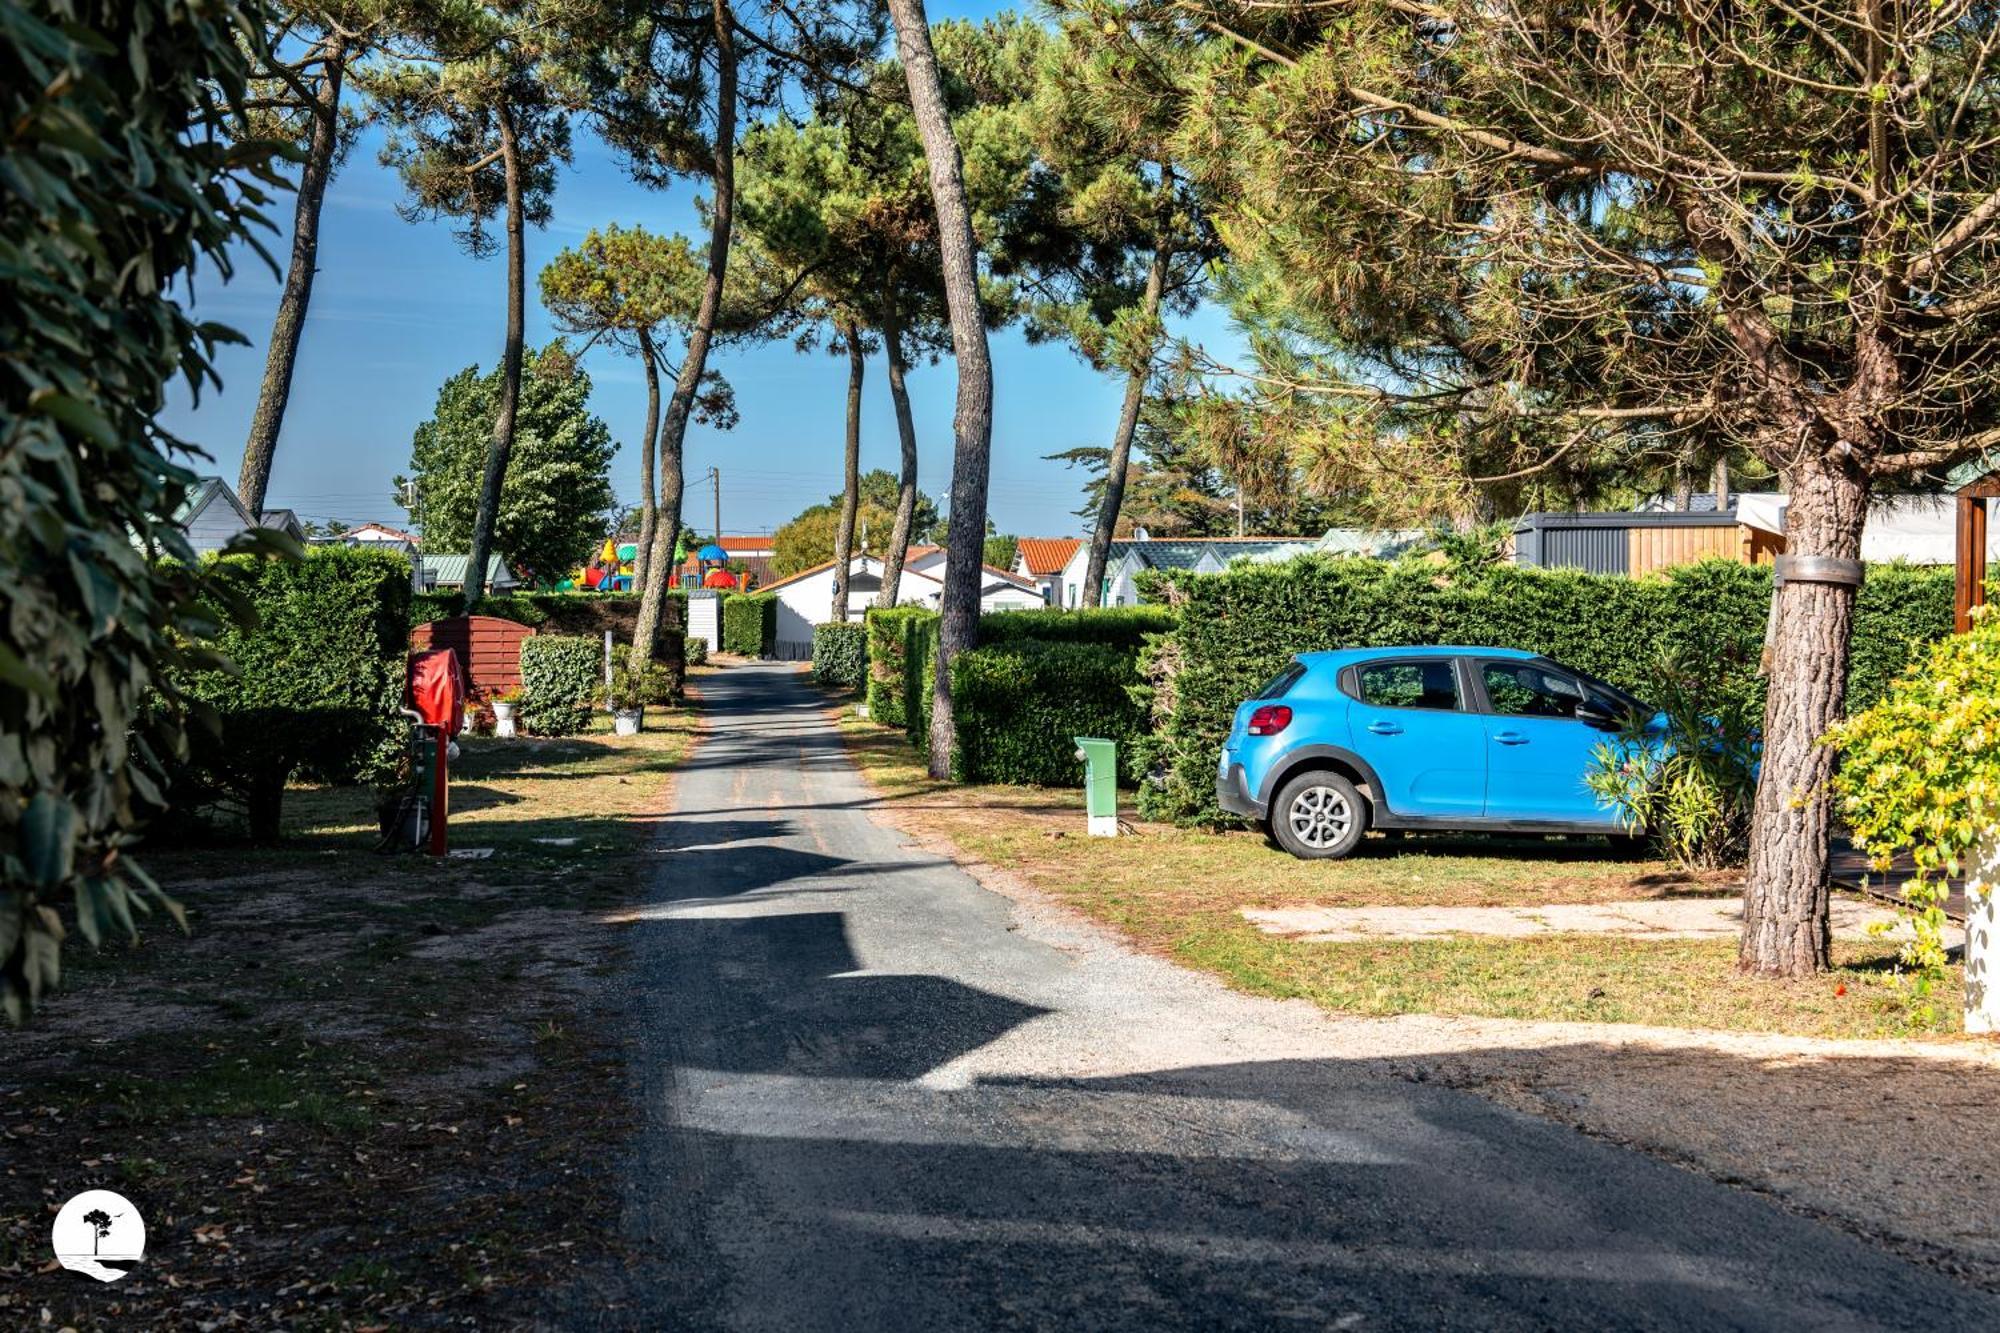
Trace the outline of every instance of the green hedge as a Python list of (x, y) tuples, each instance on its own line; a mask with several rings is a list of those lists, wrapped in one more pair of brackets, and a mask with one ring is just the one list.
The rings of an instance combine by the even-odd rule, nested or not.
[[(1152, 716), (1140, 761), (1162, 778), (1142, 791), (1141, 808), (1150, 817), (1196, 822), (1221, 818), (1212, 800), (1216, 756), (1236, 706), (1298, 651), (1399, 644), (1503, 645), (1535, 650), (1640, 692), (1662, 649), (1733, 654), (1738, 685), (1748, 693), (1762, 690), (1754, 673), (1769, 611), (1770, 569), (1712, 560), (1644, 579), (1506, 566), (1448, 572), (1431, 562), (1306, 558), (1278, 565), (1245, 567), (1210, 576), (1173, 572), (1143, 577), (1146, 594), (1177, 612), (1177, 627), (1147, 648), (1142, 665)], [(1871, 570), (1858, 605), (1849, 688), (1851, 708), (1872, 702), (1918, 646), (1950, 631), (1951, 570), (1879, 565)]]
[(236, 674), (203, 670), (176, 681), (185, 696), (205, 704), (220, 728), (190, 727), (190, 758), (171, 792), (176, 806), (185, 810), (226, 796), (240, 800), (247, 809), (252, 836), (264, 841), (277, 837), (285, 784), (298, 775), (331, 782), (385, 781), (393, 774), (404, 732), (398, 717), (405, 684), (410, 588), (409, 564), (401, 555), (339, 547), (312, 549), (298, 560), (222, 559), (257, 612), (255, 629), (224, 628), (213, 646), (237, 666)]
[(922, 626), (936, 624), (938, 613), (919, 607), (871, 608), (866, 614), (868, 669), (867, 702), (871, 719), (885, 726), (909, 728), (910, 719), (922, 712), (915, 699), (916, 679), (906, 671), (906, 663), (912, 655), (912, 646)]
[(778, 599), (773, 595), (746, 595), (728, 598), (721, 609), (722, 651), (749, 657), (769, 658), (775, 654), (778, 608)]
[(862, 624), (833, 622), (815, 625), (812, 655), (812, 676), (815, 681), (844, 688), (861, 689), (866, 679), (866, 630)]
[(684, 660), (689, 665), (705, 665), (708, 659), (708, 640), (692, 634), (684, 636)]
[(1164, 632), (1174, 627), (1174, 612), (1167, 606), (1143, 605), (1138, 606), (1063, 610), (1058, 609), (997, 612), (985, 615), (980, 619), (979, 636), (981, 645), (1023, 640), (1094, 643), (1137, 650), (1147, 635)]
[(531, 732), (551, 736), (575, 734), (588, 729), (595, 699), (601, 690), (603, 675), (603, 647), (601, 641), (587, 637), (540, 633), (523, 641), (520, 650), (524, 718)]
[(1083, 765), (1075, 756), (1075, 737), (1096, 735), (1117, 742), (1120, 779), (1130, 785), (1139, 775), (1137, 742), (1147, 726), (1146, 709), (1133, 697), (1140, 680), (1135, 654), (1123, 648), (1096, 643), (1049, 641), (1023, 637), (961, 653), (952, 663), (952, 696), (959, 738), (952, 770), (956, 780), (1072, 787), (1082, 785)]

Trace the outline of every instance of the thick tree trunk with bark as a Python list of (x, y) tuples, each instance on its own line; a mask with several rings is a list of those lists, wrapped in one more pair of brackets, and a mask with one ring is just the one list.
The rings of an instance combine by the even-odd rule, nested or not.
[(660, 391), (658, 365), (650, 331), (641, 328), (638, 338), (647, 392), (647, 406), (640, 450), (642, 493), (641, 515), (634, 583), (634, 590), (643, 595), (651, 573), (652, 542), (655, 534), (658, 512), (655, 490), (655, 457), (660, 407)]
[(832, 623), (845, 623), (848, 617), (850, 594), (850, 565), (853, 552), (859, 501), (858, 493), (862, 395), (865, 367), (860, 330), (850, 321), (842, 327), (841, 334), (846, 343), (849, 362), (849, 377), (847, 389), (842, 500), (834, 540), (834, 573), (830, 617)]
[(949, 776), (955, 742), (955, 726), (949, 689), (951, 664), (959, 653), (976, 647), (987, 509), (993, 400), (990, 351), (978, 301), (977, 249), (963, 177), (963, 164), (950, 121), (922, 0), (888, 0), (916, 121), (924, 145), (942, 255), (944, 284), (958, 376), (954, 422), (954, 462), (936, 674), (933, 691), (929, 765), (932, 776)]
[(712, 146), (712, 202), (708, 262), (703, 291), (665, 418), (659, 442), (660, 504), (649, 566), (666, 574), (651, 580), (642, 598), (632, 648), (632, 659), (642, 663), (652, 658), (662, 621), (680, 529), (685, 434), (696, 394), (699, 389), (722, 301), (733, 222), (735, 197), (733, 173), (738, 71), (733, 12), (726, 0), (717, 0), (712, 17), (716, 39), (717, 76), (715, 137)]
[[(1774, 629), (1765, 656), (1769, 674), (1761, 773), (1755, 800), (1739, 960), (1742, 969), (1772, 976), (1807, 976), (1831, 966), (1827, 865), (1832, 808), (1828, 784), (1835, 757), (1819, 740), (1843, 715), (1848, 649), (1856, 589), (1844, 583), (1788, 578), (1775, 593)], [(1787, 472), (1786, 559), (1817, 556), (1858, 562), (1869, 484), (1862, 470), (1815, 455)]]
[(298, 186), (290, 258), (273, 327), (264, 374), (239, 474), (238, 497), (252, 516), (261, 517), (315, 279), (321, 210), (339, 145), (339, 105), (348, 49), (348, 39), (334, 32), (319, 47), (324, 70), (311, 107), (312, 124)]
[(900, 579), (907, 558), (918, 495), (918, 459), (916, 434), (905, 378), (901, 324), (897, 300), (892, 287), (885, 289), (882, 314), (883, 339), (888, 369), (888, 384), (897, 422), (900, 445), (900, 473), (898, 502), (893, 530), (884, 560), (881, 588), (876, 605), (887, 608), (898, 604)]
[(500, 397), (472, 533), (464, 590), (465, 606), (469, 610), (485, 595), (487, 570), (506, 473), (515, 437), (523, 356), (525, 283), (524, 184), (511, 107), (501, 104), (497, 116), (506, 195), (507, 279), (507, 323)]
[[(1152, 369), (1151, 333), (1144, 356), (1131, 367), (1116, 430), (1108, 458), (1105, 490), (1096, 517), (1089, 549), (1082, 600), (1085, 608), (1101, 607), (1108, 547), (1114, 538), (1128, 475), (1131, 449), (1137, 423)], [(1146, 329), (1150, 331), (1157, 322), (1172, 253), (1170, 246), (1163, 240), (1155, 249), (1144, 294), (1142, 307)]]

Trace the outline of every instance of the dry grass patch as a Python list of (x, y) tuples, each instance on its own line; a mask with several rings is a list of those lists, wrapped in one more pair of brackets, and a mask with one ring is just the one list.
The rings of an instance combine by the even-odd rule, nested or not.
[[(1309, 943), (1270, 935), (1242, 920), (1241, 909), (1323, 906), (1510, 906), (1600, 902), (1734, 892), (1737, 876), (1685, 876), (1594, 839), (1555, 840), (1433, 836), (1370, 839), (1363, 853), (1341, 862), (1299, 862), (1254, 832), (1190, 830), (1133, 821), (1130, 837), (1085, 838), (1080, 792), (998, 787), (957, 787), (930, 779), (899, 733), (848, 719), (843, 725), (855, 760), (884, 794), (884, 809), (914, 830), (941, 835), (975, 859), (1003, 868), (1151, 950), (1215, 973), (1247, 992), (1308, 999), (1329, 1009), (1368, 1014), (1427, 1013), (1779, 1032), (1832, 1037), (1908, 1035), (1904, 1009), (1889, 983), (1892, 945), (1837, 942), (1835, 972), (1803, 982), (1755, 981), (1736, 972), (1734, 943), (1564, 935), (1526, 940), (1476, 937), (1344, 944)], [(1958, 997), (1946, 994), (1939, 1008), (1954, 1013)]]
[[(0, 1034), (0, 1140), (7, 1143), (8, 1208), (0, 1216), (0, 1326), (319, 1327), (531, 1324), (549, 1295), (619, 1245), (616, 1167), (629, 1122), (617, 1047), (625, 1026), (621, 930), (604, 919), (643, 893), (648, 835), (666, 808), (671, 776), (698, 731), (694, 713), (651, 708), (645, 736), (467, 741), (453, 780), (452, 845), (494, 848), (485, 861), (378, 855), (370, 792), (303, 788), (288, 794), (284, 844), (264, 849), (221, 838), (147, 852), (145, 862), (189, 911), (190, 936), (153, 923), (141, 944), (72, 951), (65, 988), (27, 1030)], [(146, 1265), (112, 1289), (42, 1270), (50, 1209), (80, 1189), (102, 1186), (128, 1194), (149, 1224)]]

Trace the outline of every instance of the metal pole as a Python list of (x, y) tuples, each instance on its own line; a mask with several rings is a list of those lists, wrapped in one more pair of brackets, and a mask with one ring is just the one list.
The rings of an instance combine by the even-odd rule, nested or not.
[(433, 728), (435, 754), (431, 811), (429, 853), (434, 856), (445, 856), (447, 848), (448, 776), (447, 772), (449, 739), (446, 726), (440, 725)]
[(713, 485), (714, 521), (714, 530), (713, 539), (719, 546), (722, 533), (720, 519), (720, 505), (719, 490), (720, 474), (719, 467), (713, 467), (708, 470)]

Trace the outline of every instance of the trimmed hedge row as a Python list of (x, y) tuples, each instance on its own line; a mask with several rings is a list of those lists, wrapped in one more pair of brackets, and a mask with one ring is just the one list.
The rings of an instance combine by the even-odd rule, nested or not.
[(908, 670), (909, 661), (923, 661), (922, 639), (925, 626), (934, 626), (938, 619), (937, 613), (921, 607), (872, 608), (866, 612), (865, 620), (868, 673), (866, 699), (871, 719), (883, 725), (909, 729), (912, 717), (920, 716), (922, 709), (917, 697), (923, 672)]
[(952, 777), (961, 781), (1072, 787), (1082, 784), (1083, 766), (1075, 756), (1074, 737), (1102, 737), (1117, 742), (1120, 781), (1135, 784), (1140, 774), (1137, 743), (1147, 725), (1146, 708), (1133, 697), (1140, 680), (1136, 654), (1123, 648), (1099, 643), (1054, 641), (1023, 637), (961, 653), (952, 663), (952, 696), (958, 731)]
[[(1080, 785), (1083, 770), (1074, 757), (1074, 736), (1102, 736), (1119, 742), (1121, 781), (1136, 782), (1139, 773), (1137, 741), (1147, 719), (1137, 661), (1146, 638), (1172, 627), (1170, 608), (1144, 606), (1063, 612), (1000, 612), (981, 617), (981, 647), (959, 655), (953, 665), (952, 696), (958, 708), (960, 747), (953, 764), (959, 780), (1062, 786)], [(868, 612), (868, 704), (873, 721), (903, 728), (917, 751), (927, 753), (939, 620), (936, 612), (912, 606)]]
[(522, 641), (520, 652), (524, 718), (531, 732), (551, 736), (576, 734), (587, 729), (602, 681), (603, 647), (600, 639), (541, 633)]
[(769, 658), (775, 655), (778, 603), (776, 596), (751, 594), (727, 597), (721, 609), (721, 635), (723, 651), (749, 657)]
[(1007, 611), (986, 614), (980, 619), (979, 637), (981, 645), (1026, 639), (1057, 642), (1087, 642), (1136, 649), (1148, 634), (1162, 633), (1174, 627), (1174, 611), (1159, 604), (1088, 609)]
[(398, 717), (405, 683), (410, 590), (409, 564), (401, 555), (346, 548), (315, 548), (296, 561), (225, 557), (235, 585), (257, 610), (257, 623), (251, 630), (230, 626), (226, 616), (213, 646), (236, 666), (235, 674), (218, 670), (191, 673), (175, 681), (182, 695), (211, 709), (219, 728), (189, 726), (190, 755), (171, 786), (170, 799), (183, 812), (222, 797), (234, 797), (246, 807), (252, 837), (265, 841), (278, 837), (284, 787), (296, 775), (332, 782), (386, 781), (394, 774), (403, 731)]
[(867, 647), (865, 625), (852, 623), (831, 622), (815, 625), (812, 654), (812, 676), (815, 681), (850, 689), (861, 689), (866, 681)]
[[(1402, 644), (1506, 645), (1534, 650), (1642, 693), (1662, 649), (1731, 658), (1737, 685), (1752, 695), (1762, 692), (1755, 671), (1769, 612), (1770, 569), (1717, 561), (1675, 568), (1654, 579), (1501, 566), (1455, 571), (1430, 562), (1310, 558), (1201, 576), (1172, 572), (1143, 576), (1141, 589), (1176, 613), (1176, 628), (1148, 647), (1141, 666), (1151, 710), (1139, 761), (1163, 780), (1142, 790), (1141, 809), (1150, 817), (1197, 823), (1224, 818), (1212, 801), (1215, 760), (1235, 707), (1297, 652), (1345, 647)], [(1849, 690), (1849, 707), (1861, 708), (1875, 698), (1919, 646), (1950, 632), (1952, 571), (1881, 565), (1871, 570), (1858, 602)]]

